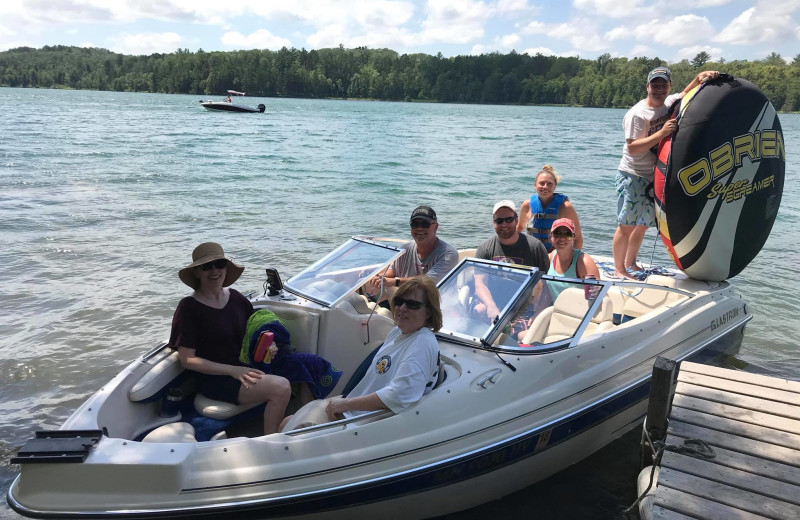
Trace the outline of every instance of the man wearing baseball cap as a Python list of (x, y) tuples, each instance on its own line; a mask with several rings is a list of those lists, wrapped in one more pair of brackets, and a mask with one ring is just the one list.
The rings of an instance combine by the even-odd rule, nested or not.
[[(437, 232), (439, 225), (436, 213), (431, 207), (423, 205), (414, 209), (409, 220), (411, 235), (413, 240), (403, 245), (405, 253), (396, 259), (384, 276), (384, 287), (396, 287), (411, 278), (418, 275), (427, 275), (436, 282), (442, 279), (458, 262), (458, 253), (455, 248), (437, 237)], [(369, 283), (374, 289), (380, 285), (380, 277), (374, 277)]]
[[(517, 232), (518, 214), (514, 201), (508, 200), (502, 200), (494, 205), (492, 219), (495, 235), (479, 245), (475, 254), (476, 258), (537, 267), (541, 271), (546, 273), (551, 265), (546, 248), (538, 239), (526, 233)], [(485, 315), (492, 319), (500, 313), (494, 301), (484, 276), (475, 274), (475, 293), (482, 304), (475, 307), (476, 313)]]
[(670, 70), (665, 67), (657, 67), (649, 72), (646, 85), (647, 97), (632, 107), (623, 118), (625, 143), (615, 182), (618, 196), (617, 227), (612, 245), (616, 277), (636, 278), (636, 271), (642, 270), (635, 264), (639, 249), (648, 227), (656, 227), (654, 202), (647, 194), (647, 188), (653, 181), (657, 146), (660, 141), (677, 130), (677, 120), (669, 119), (668, 108), (696, 86), (720, 75), (717, 71), (701, 71), (682, 92), (669, 96), (672, 83)]

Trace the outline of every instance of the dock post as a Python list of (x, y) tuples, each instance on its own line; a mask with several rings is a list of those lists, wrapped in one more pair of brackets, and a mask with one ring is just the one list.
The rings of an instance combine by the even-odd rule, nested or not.
[(675, 386), (677, 362), (659, 356), (654, 363), (651, 382), (648, 407), (645, 425), (643, 429), (641, 447), (641, 468), (654, 464), (652, 447), (648, 441), (644, 431), (645, 426), (651, 441), (662, 441), (666, 438), (668, 422)]

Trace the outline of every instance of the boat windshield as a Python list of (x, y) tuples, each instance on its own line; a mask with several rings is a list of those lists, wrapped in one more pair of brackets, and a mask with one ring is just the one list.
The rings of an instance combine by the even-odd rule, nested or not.
[(285, 285), (289, 291), (326, 306), (333, 307), (346, 296), (360, 287), (368, 280), (385, 268), (402, 253), (402, 249), (361, 238), (353, 237), (340, 247), (290, 279)]
[(599, 321), (605, 320), (608, 309), (597, 300), (606, 294), (605, 282), (586, 282), (543, 275), (535, 268), (466, 258), (438, 285), (442, 301), (443, 325), (438, 337), (470, 345), (524, 353), (542, 350), (542, 346), (562, 348), (570, 345), (573, 339), (581, 336), (585, 331), (594, 332)]

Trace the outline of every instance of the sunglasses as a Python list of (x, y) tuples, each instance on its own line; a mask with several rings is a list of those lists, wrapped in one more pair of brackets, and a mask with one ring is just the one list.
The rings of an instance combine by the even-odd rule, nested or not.
[(213, 268), (218, 269), (224, 269), (227, 265), (227, 259), (219, 259), (212, 261), (208, 262), (201, 265), (200, 268), (203, 271), (208, 271)]
[(496, 225), (500, 225), (504, 223), (510, 223), (516, 220), (517, 216), (510, 216), (508, 217), (494, 218), (493, 221)]
[(395, 308), (399, 309), (402, 305), (406, 305), (407, 309), (412, 310), (418, 310), (427, 304), (423, 302), (411, 299), (406, 299), (399, 297), (394, 297), (392, 301)]
[(423, 228), (427, 229), (431, 226), (431, 222), (425, 221), (427, 220), (417, 219), (419, 220), (414, 220), (410, 222), (410, 223), (411, 228)]
[(569, 232), (554, 232), (553, 231), (552, 236), (556, 238), (571, 238), (575, 235)]

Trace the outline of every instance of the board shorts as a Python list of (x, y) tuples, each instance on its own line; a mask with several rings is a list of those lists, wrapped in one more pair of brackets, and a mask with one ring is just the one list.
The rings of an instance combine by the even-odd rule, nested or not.
[(619, 225), (656, 227), (655, 210), (654, 202), (645, 194), (651, 181), (642, 177), (618, 170), (615, 180), (615, 184), (618, 197), (617, 220)]

